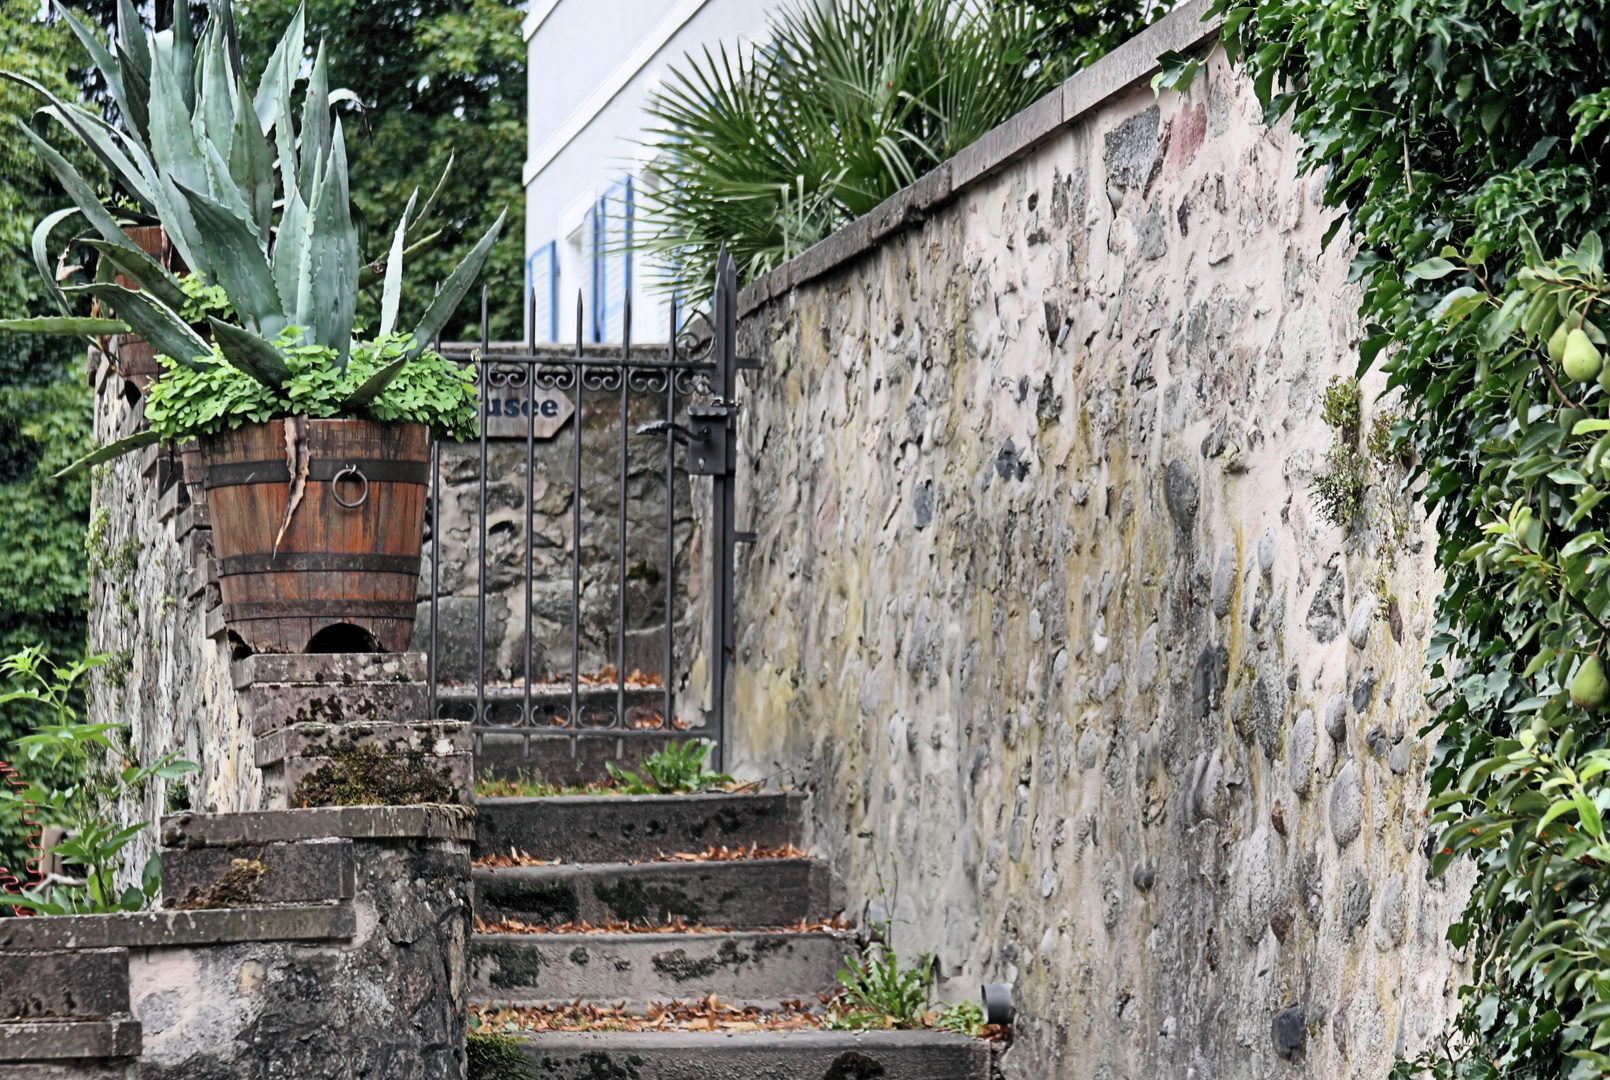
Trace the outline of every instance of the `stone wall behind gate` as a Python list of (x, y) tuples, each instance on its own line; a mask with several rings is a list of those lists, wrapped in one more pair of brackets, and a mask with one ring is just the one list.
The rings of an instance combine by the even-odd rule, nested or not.
[[(1205, 40), (1191, 3), (935, 174), (743, 294), (740, 350), (767, 362), (744, 386), (739, 524), (760, 539), (740, 560), (732, 758), (747, 775), (780, 774), (813, 790), (816, 836), (857, 904), (884, 903), (900, 953), (938, 952), (939, 997), (974, 998), (981, 980), (1013, 983), (1020, 1015), (1007, 1073), (1021, 1077), (1378, 1077), (1437, 1033), (1465, 973), (1442, 936), (1468, 891), (1468, 878), (1428, 882), (1422, 776), (1435, 740), (1415, 738), (1428, 713), (1422, 664), (1438, 587), (1431, 530), (1410, 504), (1391, 500), (1402, 468), (1380, 460), (1366, 522), (1346, 534), (1319, 517), (1309, 485), (1334, 437), (1319, 413), (1327, 380), (1354, 371), (1359, 330), (1344, 244), (1320, 247), (1330, 219), (1285, 124), (1267, 130), (1251, 88), (1216, 50), (1186, 95), (1147, 88), (1156, 53)], [(1390, 408), (1365, 381), (1365, 427)]]

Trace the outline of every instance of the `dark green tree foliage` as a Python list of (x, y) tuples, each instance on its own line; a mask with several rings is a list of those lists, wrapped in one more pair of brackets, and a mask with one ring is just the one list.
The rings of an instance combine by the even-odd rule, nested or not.
[(1172, 0), (1153, 3), (1144, 0), (1001, 0), (1002, 7), (1021, 6), (1033, 14), (1040, 26), (1029, 51), (1031, 57), (1059, 64), (1071, 71), (1087, 66), (1166, 13), (1172, 6)]
[[(1463, 1011), (1439, 1051), (1398, 1068), (1447, 1076), (1595, 1076), (1610, 1068), (1610, 942), (1600, 924), (1610, 893), (1610, 859), (1603, 846), (1605, 720), (1570, 700), (1565, 688), (1607, 647), (1610, 607), (1603, 470), (1608, 391), (1594, 381), (1567, 381), (1545, 344), (1555, 325), (1606, 325), (1600, 231), (1610, 224), (1604, 171), (1610, 163), (1603, 104), (1610, 99), (1610, 9), (1584, 0), (1363, 0), (1349, 4), (1272, 0), (1248, 7), (1221, 0), (1227, 47), (1244, 59), (1271, 123), (1289, 112), (1304, 144), (1304, 166), (1325, 175), (1327, 204), (1347, 209), (1336, 228), (1359, 245), (1353, 268), (1368, 329), (1359, 368), (1378, 364), (1405, 399), (1397, 434), (1417, 456), (1412, 476), (1440, 530), (1437, 560), (1447, 578), (1428, 654), (1442, 734), (1431, 770), (1434, 871), (1469, 852), (1480, 873), (1468, 907), (1449, 938), (1472, 951), (1475, 984), (1462, 990)], [(1194, 61), (1171, 55), (1160, 82), (1176, 85), (1190, 77)]]
[[(8, 655), (29, 644), (43, 643), (57, 656), (81, 656), (86, 638), (87, 576), (84, 537), (88, 514), (88, 479), (51, 480), (49, 475), (85, 451), (89, 445), (90, 407), (81, 347), (56, 337), (0, 335), (0, 655)], [(35, 222), (58, 204), (59, 189), (13, 122), (30, 119), (38, 99), (14, 83), (0, 82), (0, 310), (10, 314), (54, 315), (32, 265), (28, 242)], [(39, 5), (25, 0), (0, 0), (0, 66), (35, 78), (65, 97), (74, 94), (69, 69), (81, 52), (65, 27), (38, 19)], [(0, 706), (0, 756), (29, 771), (11, 744), (38, 720), (24, 705)], [(0, 813), (0, 865), (19, 866), (21, 833), (13, 814)]]
[[(520, 175), (524, 159), (526, 82), (520, 5), (504, 0), (427, 0), (407, 3), (384, 0), (307, 0), (307, 39), (310, 60), (322, 36), (329, 50), (330, 86), (351, 89), (363, 104), (343, 106), (362, 256), (368, 263), (383, 258), (397, 219), (415, 186), (424, 202), (452, 154), (456, 160), (429, 227), (444, 230), (440, 240), (409, 257), (399, 325), (412, 325), (430, 304), (432, 284), (446, 279), (505, 205), (517, 219), (525, 207)], [(482, 276), (490, 290), (493, 339), (518, 338), (522, 328), (523, 229), (508, 229), (495, 248)], [(248, 84), (255, 86), (263, 66), (297, 5), (296, 0), (255, 0), (236, 9)], [(478, 338), (479, 304), (467, 300), (442, 336), (449, 341)], [(357, 322), (372, 331), (379, 321), (379, 285), (360, 297)]]

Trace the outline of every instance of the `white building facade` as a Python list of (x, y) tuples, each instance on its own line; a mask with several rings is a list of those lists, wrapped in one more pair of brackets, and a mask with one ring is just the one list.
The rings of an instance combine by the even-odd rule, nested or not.
[(654, 287), (653, 268), (629, 251), (644, 185), (655, 181), (645, 167), (651, 154), (641, 144), (650, 119), (644, 109), (649, 93), (666, 77), (668, 67), (688, 68), (687, 53), (703, 60), (703, 51), (752, 39), (764, 30), (767, 12), (778, 4), (764, 0), (533, 0), (524, 27), (528, 61), (528, 157), (522, 175), (528, 203), (525, 235), (526, 277), (536, 342), (574, 341), (578, 292), (583, 301), (583, 340), (592, 343), (622, 341), (627, 297), (631, 296), (633, 341), (665, 341), (669, 335), (667, 293)]

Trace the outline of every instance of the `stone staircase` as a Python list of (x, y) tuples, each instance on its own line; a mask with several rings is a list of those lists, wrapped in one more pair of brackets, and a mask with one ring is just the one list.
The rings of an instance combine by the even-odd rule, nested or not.
[[(813, 1006), (836, 985), (836, 972), (860, 946), (854, 933), (828, 923), (843, 907), (824, 861), (812, 857), (663, 862), (665, 853), (805, 844), (804, 796), (797, 793), (648, 796), (567, 796), (478, 800), (477, 857), (515, 852), (554, 863), (473, 870), (475, 914), (483, 925), (588, 923), (608, 930), (579, 933), (475, 933), (470, 951), (470, 1000), (479, 1005), (536, 1007), (581, 1004), (643, 1012), (650, 1004), (716, 998), (724, 1005), (774, 1010), (790, 1001)], [(556, 1080), (721, 1080), (729, 1077), (747, 1080), (988, 1080), (994, 1069), (990, 1044), (959, 1035), (925, 1031), (536, 1031), (519, 1036), (539, 1075)], [(628, 923), (656, 931), (625, 930)]]

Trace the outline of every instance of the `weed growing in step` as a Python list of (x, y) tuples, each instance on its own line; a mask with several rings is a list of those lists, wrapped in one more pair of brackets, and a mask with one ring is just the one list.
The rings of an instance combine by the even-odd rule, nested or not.
[(481, 798), (512, 797), (541, 797), (621, 794), (626, 795), (699, 793), (715, 790), (737, 791), (760, 787), (760, 783), (740, 785), (729, 775), (714, 772), (704, 767), (714, 744), (708, 740), (700, 739), (668, 744), (664, 749), (645, 755), (639, 765), (640, 773), (607, 762), (608, 780), (581, 785), (559, 785), (546, 782), (538, 771), (519, 770), (515, 776), (478, 780), (475, 794)]
[(519, 1040), (510, 1035), (485, 1031), (469, 1030), (467, 1037), (467, 1080), (534, 1080), (538, 1075), (520, 1048)]
[(611, 762), (606, 762), (606, 769), (617, 787), (625, 794), (697, 793), (734, 783), (732, 776), (714, 772), (706, 768), (708, 757), (715, 744), (709, 740), (699, 739), (669, 744), (663, 749), (645, 756), (641, 765), (643, 775), (619, 768)]
[(839, 991), (828, 1007), (827, 1025), (830, 1029), (911, 1028), (924, 1026), (934, 957), (930, 954), (919, 955), (914, 966), (902, 971), (899, 956), (884, 944), (874, 943), (865, 950), (860, 958), (845, 957), (846, 966), (837, 972)]

